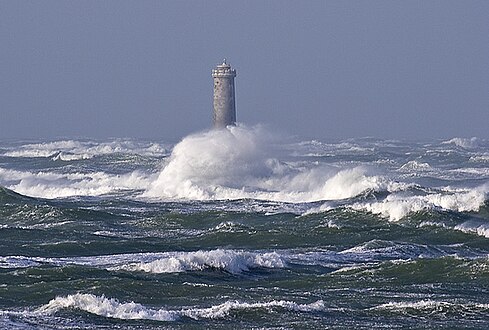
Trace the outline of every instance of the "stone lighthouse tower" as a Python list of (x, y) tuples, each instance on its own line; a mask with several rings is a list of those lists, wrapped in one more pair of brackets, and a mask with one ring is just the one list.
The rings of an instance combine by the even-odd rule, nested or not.
[(235, 88), (234, 79), (236, 76), (236, 70), (231, 68), (230, 64), (227, 64), (225, 58), (223, 63), (218, 65), (215, 69), (212, 70), (212, 75), (214, 82), (214, 98), (213, 102), (214, 108), (213, 120), (214, 124), (214, 128), (223, 128), (229, 125), (235, 125), (236, 121), (235, 98)]

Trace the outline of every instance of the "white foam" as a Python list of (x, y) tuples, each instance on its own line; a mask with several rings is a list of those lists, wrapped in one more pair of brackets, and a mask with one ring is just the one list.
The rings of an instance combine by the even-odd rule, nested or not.
[(157, 143), (150, 143), (119, 139), (107, 142), (83, 141), (65, 140), (41, 143), (26, 144), (8, 151), (4, 153), (5, 156), (14, 157), (40, 157), (45, 158), (50, 157), (54, 160), (70, 161), (84, 159), (89, 159), (95, 156), (117, 153), (131, 153), (146, 156), (161, 156), (167, 154), (167, 148)]
[(370, 248), (369, 252), (349, 251), (338, 252), (330, 251), (315, 251), (304, 253), (286, 250), (277, 252), (256, 252), (237, 250), (222, 250), (218, 249), (206, 251), (183, 252), (145, 253), (106, 255), (83, 257), (49, 258), (21, 256), (12, 256), (0, 258), (0, 268), (21, 268), (38, 267), (42, 265), (50, 265), (60, 267), (64, 267), (68, 265), (75, 265), (105, 269), (111, 271), (119, 271), (144, 272), (159, 274), (164, 273), (177, 273), (189, 271), (199, 271), (211, 269), (221, 270), (234, 274), (253, 270), (258, 268), (279, 269), (285, 268), (292, 264), (319, 266), (331, 268), (344, 267), (347, 263), (363, 261), (392, 253), (403, 254), (399, 249), (386, 247), (374, 250)]
[(61, 150), (69, 150), (78, 148), (81, 146), (80, 142), (75, 141), (71, 140), (65, 141), (60, 141), (45, 143), (30, 144), (24, 145), (17, 149), (12, 150), (4, 153), (5, 156), (12, 157), (48, 157)]
[(275, 252), (254, 252), (238, 250), (231, 250), (215, 249), (217, 250), (186, 252), (142, 253), (128, 254), (104, 255), (85, 257), (49, 258), (38, 257), (16, 256), (0, 257), (0, 268), (19, 268), (36, 267), (42, 264), (46, 264), (58, 266), (75, 265), (103, 268), (112, 271), (124, 270), (129, 271), (141, 271), (153, 273), (172, 273), (190, 271), (198, 271), (211, 268), (223, 270), (233, 273), (238, 273), (255, 268), (283, 268), (287, 266), (286, 260), (286, 256)]
[[(460, 211), (477, 210), (482, 194), (462, 192), (430, 193), (425, 196), (408, 196), (399, 193), (410, 189), (414, 184), (396, 181), (393, 177), (405, 179), (420, 171), (428, 171), (437, 177), (461, 178), (479, 178), (489, 176), (487, 168), (464, 168), (441, 171), (435, 170), (427, 163), (412, 161), (406, 163), (397, 170), (387, 168), (388, 175), (381, 175), (356, 162), (331, 164), (306, 160), (291, 159), (290, 147), (261, 127), (248, 128), (243, 125), (226, 129), (203, 132), (188, 136), (175, 146), (171, 155), (163, 160), (163, 167), (159, 174), (136, 171), (118, 175), (100, 171), (89, 173), (76, 171), (76, 167), (64, 167), (42, 171), (19, 171), (0, 168), (0, 185), (25, 195), (47, 198), (60, 198), (74, 196), (96, 196), (127, 191), (145, 192), (140, 197), (161, 200), (232, 200), (236, 199), (263, 200), (284, 204), (267, 208), (257, 204), (255, 211), (271, 214), (275, 212), (313, 213), (326, 211), (348, 203), (347, 199), (361, 195), (368, 191), (379, 191), (391, 193), (388, 198), (379, 201), (355, 203), (351, 208), (365, 210), (387, 217), (392, 220), (398, 220), (410, 213), (435, 208)], [(158, 144), (119, 140), (101, 143), (66, 140), (46, 143), (29, 144), (9, 150), (5, 155), (20, 157), (42, 156), (67, 161), (92, 157), (96, 155), (115, 153), (134, 153), (155, 156), (166, 155), (166, 148)], [(353, 143), (326, 144), (315, 141), (292, 144), (292, 153), (303, 152), (300, 148), (331, 152), (334, 156), (347, 153), (359, 146)], [(306, 206), (300, 204), (316, 201), (331, 201), (321, 206), (305, 211)], [(455, 139), (445, 143), (462, 143)]]
[(229, 129), (215, 130), (188, 136), (175, 146), (168, 163), (146, 193), (149, 197), (166, 197), (183, 198), (204, 200), (218, 197), (226, 187), (241, 189), (244, 182), (251, 180), (250, 176), (266, 176), (271, 169), (267, 165), (263, 145), (257, 141), (262, 135), (261, 130), (251, 131), (237, 126)]
[(427, 163), (419, 162), (415, 160), (413, 160), (406, 163), (399, 168), (400, 171), (408, 172), (412, 173), (414, 171), (428, 171), (432, 170), (432, 167)]
[(388, 218), (392, 221), (397, 221), (403, 218), (409, 214), (425, 210), (440, 208), (440, 209), (461, 212), (478, 211), (485, 201), (489, 187), (485, 185), (478, 188), (462, 192), (457, 192), (435, 193), (424, 195), (407, 196), (403, 194), (390, 194), (384, 200), (376, 202), (361, 202), (352, 204), (350, 207), (356, 210), (364, 210)]
[(336, 275), (346, 273), (354, 272), (358, 272), (370, 269), (379, 265), (380, 263), (376, 262), (378, 263), (368, 263), (356, 264), (339, 268), (339, 269), (330, 272), (330, 275)]
[(335, 209), (335, 206), (328, 202), (326, 202), (324, 203), (318, 207), (314, 207), (309, 209), (305, 211), (302, 215), (306, 215), (320, 213), (326, 212), (331, 210)]
[(469, 138), (460, 138), (458, 137), (442, 142), (444, 144), (453, 144), (459, 147), (466, 148), (468, 149), (477, 147), (478, 145), (479, 140), (475, 137)]
[(148, 308), (136, 302), (122, 303), (115, 299), (91, 294), (84, 294), (78, 293), (73, 295), (69, 295), (65, 297), (56, 297), (47, 304), (37, 309), (36, 313), (41, 315), (52, 314), (57, 312), (62, 309), (70, 308), (77, 309), (101, 316), (106, 317), (120, 319), (143, 319), (161, 321), (174, 321), (181, 317), (188, 317), (194, 319), (214, 319), (223, 318), (229, 315), (232, 311), (252, 309), (262, 309), (269, 310), (280, 308), (296, 312), (312, 312), (324, 310), (324, 304), (322, 300), (317, 301), (309, 304), (298, 304), (294, 302), (283, 300), (274, 300), (267, 302), (250, 303), (235, 301), (228, 301), (221, 304), (205, 308), (183, 308), (179, 310), (173, 310)]
[(442, 313), (448, 309), (453, 310), (457, 310), (461, 311), (477, 309), (480, 310), (485, 310), (489, 309), (489, 304), (484, 304), (469, 302), (462, 303), (442, 301), (437, 301), (429, 299), (427, 300), (423, 300), (411, 302), (391, 302), (379, 305), (370, 309), (379, 310), (387, 310), (391, 311), (404, 312), (408, 310), (412, 310), (425, 311), (430, 313), (430, 314), (435, 312)]
[(389, 258), (389, 262), (400, 263), (410, 262), (421, 258), (438, 258), (447, 254), (448, 253), (436, 247), (418, 244), (396, 243), (396, 242), (377, 240), (372, 240), (339, 252), (340, 255), (343, 255), (352, 261), (369, 261), (385, 260), (385, 258)]
[(174, 311), (170, 311), (163, 309), (154, 309), (148, 308), (140, 304), (132, 302), (126, 303), (121, 303), (117, 300), (112, 298), (101, 297), (91, 294), (82, 294), (78, 293), (73, 295), (69, 295), (65, 297), (57, 297), (45, 305), (39, 308), (36, 312), (42, 315), (47, 314), (52, 314), (62, 309), (71, 308), (82, 310), (94, 314), (106, 317), (120, 319), (142, 319), (162, 321), (173, 321), (178, 318), (178, 314)]
[(258, 253), (241, 251), (216, 249), (218, 250), (189, 252), (179, 252), (169, 253), (153, 261), (132, 263), (112, 268), (133, 271), (142, 271), (152, 273), (171, 273), (201, 270), (211, 268), (224, 270), (233, 273), (239, 273), (243, 271), (247, 271), (251, 268), (263, 267), (266, 268), (284, 268), (286, 263), (283, 258), (276, 252), (264, 253)]
[(476, 168), (464, 167), (466, 168), (462, 168), (450, 170), (445, 172), (445, 174), (449, 174), (447, 178), (471, 178), (480, 179), (485, 177), (489, 177), (489, 168)]
[(452, 306), (453, 304), (448, 302), (429, 300), (422, 300), (415, 302), (391, 302), (383, 304), (376, 306), (371, 309), (390, 310), (395, 310), (416, 309), (432, 309), (440, 307), (448, 306)]
[(20, 194), (36, 197), (49, 198), (55, 198), (75, 196), (95, 196), (131, 189), (145, 189), (152, 180), (151, 175), (146, 174), (139, 171), (135, 171), (120, 175), (109, 174), (104, 172), (79, 173), (34, 172), (10, 170), (0, 168), (0, 184)]
[(168, 198), (200, 200), (229, 199), (241, 199), (245, 198), (297, 203), (321, 200), (335, 200), (353, 197), (367, 190), (396, 189), (396, 184), (381, 176), (369, 175), (364, 167), (340, 169), (330, 166), (321, 166), (309, 163), (307, 167), (296, 167), (292, 164), (281, 162), (269, 147), (273, 138), (258, 127), (250, 129), (240, 126), (227, 129), (210, 131), (188, 136), (175, 146), (168, 162), (161, 172), (157, 180), (152, 183), (144, 195), (145, 197), (168, 199)]
[(51, 159), (55, 161), (59, 160), (66, 161), (72, 161), (76, 160), (89, 159), (93, 157), (93, 155), (87, 154), (72, 154), (63, 152), (59, 152), (51, 157)]
[(231, 311), (236, 310), (259, 309), (264, 309), (268, 310), (276, 308), (282, 308), (290, 311), (299, 312), (312, 312), (324, 310), (324, 302), (320, 300), (310, 304), (298, 304), (294, 302), (283, 300), (273, 300), (273, 301), (262, 303), (247, 303), (236, 301), (228, 301), (222, 304), (206, 308), (202, 308), (182, 309), (179, 314), (195, 319), (214, 319), (227, 317)]
[(489, 238), (489, 223), (480, 221), (470, 220), (456, 226), (455, 227), (454, 229), (459, 230), (466, 233), (474, 233), (480, 236), (484, 237)]
[(489, 163), (489, 153), (485, 153), (483, 154), (478, 155), (474, 156), (471, 156), (469, 160), (471, 162), (476, 162)]
[(0, 268), (26, 268), (35, 267), (40, 265), (40, 263), (29, 257), (19, 256), (7, 256), (3, 257), (4, 256), (0, 257)]

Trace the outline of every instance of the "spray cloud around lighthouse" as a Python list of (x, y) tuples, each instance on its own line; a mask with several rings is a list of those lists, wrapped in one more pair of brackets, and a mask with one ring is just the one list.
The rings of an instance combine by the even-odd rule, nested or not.
[[(413, 193), (417, 188), (417, 184), (401, 180), (378, 169), (371, 164), (353, 163), (349, 164), (319, 163), (300, 161), (300, 157), (291, 157), (283, 141), (285, 137), (274, 134), (263, 126), (249, 127), (242, 124), (236, 125), (235, 90), (234, 80), (237, 72), (225, 60), (212, 71), (214, 83), (214, 129), (188, 136), (175, 146), (162, 171), (144, 193), (144, 197), (198, 200), (254, 199), (290, 203), (308, 203), (318, 201), (326, 201), (320, 206), (309, 208), (304, 213), (322, 212), (340, 206), (345, 206), (357, 210), (364, 210), (387, 217), (392, 220), (398, 220), (410, 213), (435, 208), (463, 211), (477, 210), (485, 201), (488, 189), (487, 184), (473, 189), (453, 189), (446, 187), (431, 194), (421, 194)], [(387, 197), (381, 200), (347, 201), (368, 192), (387, 192)], [(371, 150), (353, 147), (348, 152), (368, 152)], [(295, 153), (303, 147), (309, 147), (298, 142), (294, 147)], [(305, 156), (310, 156), (305, 149)], [(409, 163), (400, 167), (405, 168)]]
[(272, 147), (280, 139), (262, 126), (249, 128), (241, 124), (236, 126), (235, 94), (234, 81), (237, 72), (225, 60), (212, 71), (214, 83), (214, 129), (209, 131), (188, 136), (175, 146), (167, 164), (146, 192), (144, 196), (153, 197), (181, 198), (202, 200), (219, 199), (240, 199), (244, 198), (291, 202), (308, 202), (317, 200), (350, 198), (368, 189), (384, 189), (389, 185), (387, 181), (379, 177), (366, 177), (364, 168), (351, 168), (343, 170), (332, 167), (314, 167), (305, 169), (299, 166), (281, 161), (280, 151)]

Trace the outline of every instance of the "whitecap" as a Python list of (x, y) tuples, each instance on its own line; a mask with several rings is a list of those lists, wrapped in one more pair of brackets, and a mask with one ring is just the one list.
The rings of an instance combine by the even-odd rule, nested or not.
[(467, 233), (473, 233), (484, 237), (489, 238), (489, 223), (481, 220), (480, 221), (474, 220), (470, 220), (465, 222), (454, 227), (454, 229)]
[(401, 302), (390, 302), (369, 308), (372, 310), (383, 310), (400, 313), (408, 313), (412, 311), (424, 312), (430, 315), (439, 314), (443, 315), (449, 312), (464, 314), (468, 312), (480, 311), (489, 312), (489, 304), (485, 304), (470, 302), (456, 302), (440, 301), (429, 299), (425, 300)]
[(425, 210), (438, 209), (462, 212), (478, 211), (485, 202), (489, 186), (485, 185), (475, 189), (456, 192), (447, 192), (433, 193), (425, 195), (420, 195), (408, 196), (404, 194), (391, 194), (381, 201), (369, 202), (358, 202), (348, 206), (356, 210), (364, 210), (387, 218), (392, 221), (397, 221), (410, 214)]
[(236, 274), (244, 271), (248, 271), (252, 268), (262, 267), (265, 268), (283, 268), (286, 264), (285, 259), (275, 252), (260, 253), (230, 250), (226, 250), (216, 249), (218, 250), (189, 252), (177, 252), (165, 254), (152, 261), (144, 262), (131, 263), (111, 268), (113, 270), (141, 271), (151, 273), (174, 273), (188, 271), (198, 271), (206, 269), (219, 269)]
[(408, 172), (417, 171), (415, 172), (422, 171), (428, 171), (432, 170), (432, 168), (429, 164), (425, 162), (421, 162), (414, 160), (410, 161), (409, 161), (400, 167), (399, 170), (404, 172)]
[(466, 148), (468, 149), (477, 147), (478, 145), (479, 140), (475, 137), (469, 138), (464, 138), (457, 137), (446, 141), (441, 142), (444, 144), (451, 144), (455, 145), (459, 147)]
[(41, 263), (32, 258), (28, 257), (20, 256), (1, 256), (0, 259), (0, 268), (25, 268), (36, 267), (40, 265), (41, 265)]
[(254, 199), (283, 202), (299, 203), (323, 200), (336, 200), (354, 197), (368, 190), (399, 190), (400, 184), (378, 175), (370, 175), (365, 167), (341, 168), (313, 163), (298, 165), (279, 161), (280, 155), (270, 148), (272, 138), (269, 133), (265, 134), (259, 127), (250, 129), (240, 126), (222, 130), (209, 131), (188, 136), (175, 146), (167, 162), (156, 180), (150, 184), (143, 196), (160, 199), (222, 200), (237, 199)]
[(135, 171), (120, 175), (110, 174), (101, 171), (88, 173), (75, 172), (73, 173), (62, 173), (42, 171), (37, 172), (21, 171), (0, 168), (0, 183), (10, 189), (21, 194), (34, 197), (51, 198), (60, 198), (74, 196), (97, 196), (125, 190), (141, 190), (146, 188), (152, 180), (151, 174), (147, 174), (140, 171)]
[(483, 154), (472, 156), (469, 158), (469, 162), (473, 162), (478, 163), (478, 162), (483, 163), (489, 163), (489, 153), (485, 153)]
[(232, 310), (265, 309), (268, 310), (276, 308), (282, 308), (290, 311), (299, 312), (315, 312), (325, 310), (324, 302), (321, 300), (308, 304), (298, 304), (294, 302), (283, 300), (271, 300), (273, 301), (262, 303), (248, 303), (236, 301), (230, 301), (214, 306), (207, 308), (199, 308), (181, 309), (180, 314), (197, 320), (200, 319), (212, 319), (223, 318), (230, 314)]
[(227, 301), (223, 303), (206, 308), (196, 307), (187, 307), (171, 310), (163, 308), (150, 308), (138, 303), (132, 302), (120, 303), (117, 299), (89, 294), (78, 293), (62, 297), (57, 297), (53, 299), (47, 304), (38, 308), (35, 313), (40, 315), (53, 314), (63, 309), (71, 308), (80, 310), (97, 315), (110, 318), (121, 319), (142, 319), (160, 321), (173, 321), (177, 320), (181, 317), (186, 317), (198, 320), (201, 319), (213, 319), (224, 318), (234, 311), (256, 309), (263, 309), (267, 311), (278, 308), (296, 312), (315, 312), (325, 310), (324, 302), (321, 300), (308, 304), (299, 304), (291, 301), (283, 300), (274, 300), (267, 302), (255, 302), (251, 303), (236, 301)]
[(24, 157), (45, 158), (49, 157), (53, 160), (71, 161), (83, 159), (89, 159), (97, 156), (118, 153), (138, 154), (144, 156), (162, 156), (168, 154), (168, 147), (162, 145), (157, 143), (151, 143), (119, 139), (107, 142), (87, 141), (64, 140), (40, 143), (25, 144), (18, 147), (12, 148), (4, 153), (4, 156), (26, 158)]
[(169, 311), (165, 309), (156, 309), (148, 308), (140, 304), (132, 302), (125, 303), (121, 303), (116, 299), (97, 296), (92, 294), (84, 294), (78, 293), (73, 295), (69, 295), (65, 297), (56, 297), (47, 304), (37, 309), (36, 312), (42, 315), (55, 313), (62, 309), (71, 308), (82, 310), (94, 314), (106, 317), (120, 319), (143, 319), (161, 321), (175, 321), (178, 317), (178, 313), (174, 311)]

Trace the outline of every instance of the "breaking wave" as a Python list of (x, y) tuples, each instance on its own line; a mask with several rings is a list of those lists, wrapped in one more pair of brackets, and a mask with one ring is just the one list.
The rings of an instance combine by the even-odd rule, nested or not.
[(371, 310), (384, 311), (401, 314), (410, 315), (425, 315), (443, 317), (447, 317), (456, 315), (468, 317), (480, 314), (486, 315), (489, 311), (489, 304), (483, 304), (472, 302), (443, 301), (431, 300), (423, 300), (411, 302), (391, 302), (373, 307)]
[(456, 225), (454, 229), (459, 230), (466, 233), (473, 233), (484, 237), (489, 238), (489, 222), (487, 222), (480, 220), (470, 220), (458, 225)]
[(356, 210), (364, 210), (388, 218), (392, 221), (397, 221), (403, 218), (409, 214), (415, 213), (420, 211), (437, 209), (460, 212), (478, 211), (487, 199), (488, 186), (486, 185), (479, 188), (462, 192), (442, 193), (434, 193), (426, 195), (408, 196), (401, 194), (390, 194), (383, 201), (369, 202), (359, 202), (349, 206)]
[(177, 312), (163, 309), (154, 309), (148, 308), (140, 304), (132, 302), (126, 303), (120, 303), (116, 299), (97, 296), (92, 294), (79, 294), (69, 295), (65, 297), (56, 297), (47, 304), (39, 308), (36, 312), (40, 314), (52, 314), (62, 309), (70, 308), (77, 309), (101, 316), (119, 319), (142, 319), (162, 321), (175, 321), (178, 317)]
[(6, 185), (9, 189), (21, 194), (34, 197), (49, 198), (55, 198), (75, 196), (97, 196), (124, 190), (145, 189), (151, 181), (149, 176), (139, 171), (135, 171), (119, 175), (102, 172), (82, 173), (78, 172), (74, 173), (36, 172), (12, 170), (0, 168), (0, 182)]
[[(0, 185), (23, 195), (46, 198), (64, 198), (74, 196), (96, 196), (129, 192), (131, 198), (159, 201), (190, 200), (233, 200), (246, 199), (284, 203), (280, 211), (307, 214), (327, 211), (339, 207), (369, 212), (396, 222), (412, 213), (429, 210), (445, 210), (459, 212), (477, 212), (482, 204), (487, 200), (488, 184), (475, 188), (430, 187), (434, 184), (429, 181), (425, 189), (421, 184), (403, 180), (421, 180), (426, 178), (436, 180), (470, 179), (482, 184), (489, 174), (483, 163), (467, 167), (442, 170), (437, 166), (437, 157), (447, 157), (460, 146), (464, 148), (473, 148), (486, 142), (480, 140), (456, 138), (442, 143), (450, 148), (450, 153), (443, 153), (431, 158), (407, 158), (397, 161), (376, 155), (376, 144), (367, 143), (359, 154), (359, 144), (350, 143), (326, 144), (316, 141), (288, 144), (261, 126), (251, 128), (237, 126), (219, 130), (213, 130), (190, 135), (174, 146), (172, 153), (167, 158), (167, 148), (159, 144), (121, 140), (100, 143), (69, 140), (9, 147), (3, 156), (12, 157), (50, 157), (54, 159), (89, 158), (98, 155), (117, 153), (132, 153), (157, 157), (148, 163), (132, 164), (132, 171), (128, 170), (125, 164), (115, 173), (107, 173), (100, 167), (94, 172), (83, 167), (71, 166), (49, 168), (45, 170), (0, 168)], [(314, 161), (315, 157), (338, 157), (343, 160), (352, 156), (363, 158), (369, 155), (369, 161), (344, 162)], [(488, 153), (458, 150), (462, 154), (468, 153), (473, 163)], [(304, 205), (323, 200), (323, 206)], [(289, 208), (285, 203), (294, 203), (295, 207)], [(392, 148), (381, 142), (381, 148)], [(160, 160), (162, 168), (155, 162)]]
[(0, 268), (22, 268), (37, 267), (41, 265), (65, 266), (70, 265), (75, 265), (97, 267), (106, 269), (112, 271), (136, 271), (152, 273), (176, 273), (190, 271), (200, 271), (208, 269), (222, 270), (233, 274), (237, 274), (243, 272), (256, 268), (283, 268), (287, 266), (286, 258), (282, 255), (276, 252), (268, 252), (264, 253), (239, 250), (232, 250), (217, 249), (206, 251), (202, 250), (191, 252), (175, 252), (153, 253), (106, 255), (87, 257), (57, 258), (28, 257), (26, 256), (14, 256), (0, 257)]
[(411, 173), (414, 171), (428, 171), (432, 170), (432, 168), (428, 163), (424, 163), (413, 160), (414, 161), (410, 161), (405, 164), (401, 166), (399, 170), (405, 172)]
[(152, 273), (174, 273), (188, 271), (198, 271), (206, 269), (219, 269), (236, 274), (244, 271), (248, 271), (252, 268), (262, 267), (267, 268), (284, 268), (286, 263), (283, 258), (275, 252), (261, 253), (217, 249), (209, 251), (183, 252), (170, 253), (153, 261), (133, 263), (112, 268), (116, 270), (140, 271)]
[(398, 190), (400, 185), (381, 176), (367, 175), (367, 169), (361, 166), (343, 169), (331, 166), (307, 166), (300, 164), (281, 162), (269, 147), (273, 138), (259, 127), (250, 129), (240, 126), (222, 130), (215, 130), (188, 136), (175, 146), (168, 162), (155, 181), (149, 187), (144, 196), (163, 199), (172, 198), (178, 199), (211, 200), (241, 199), (245, 198), (298, 203), (322, 200), (336, 200), (354, 197), (367, 190)]
[(182, 317), (188, 317), (196, 320), (203, 319), (215, 319), (224, 318), (234, 311), (245, 310), (261, 309), (265, 311), (270, 311), (274, 309), (283, 309), (295, 312), (312, 312), (324, 310), (324, 303), (320, 300), (310, 304), (298, 304), (294, 302), (283, 300), (274, 300), (267, 302), (250, 303), (235, 301), (227, 301), (221, 304), (212, 306), (207, 308), (184, 308), (176, 310), (160, 309), (150, 308), (134, 302), (121, 303), (116, 299), (90, 294), (84, 294), (78, 293), (62, 297), (56, 297), (47, 304), (37, 309), (35, 313), (44, 314), (52, 314), (64, 309), (70, 308), (80, 310), (97, 315), (110, 318), (123, 319), (141, 319), (161, 321), (174, 321)]
[(16, 148), (7, 151), (2, 155), (10, 157), (49, 158), (56, 160), (71, 161), (76, 160), (89, 159), (95, 156), (119, 153), (132, 153), (145, 156), (161, 156), (168, 153), (168, 148), (157, 143), (150, 143), (136, 142), (129, 140), (118, 140), (99, 143), (91, 141), (60, 140), (52, 142), (26, 144)]
[(393, 192), (388, 194), (385, 198), (376, 199), (373, 201), (354, 201), (350, 203), (346, 203), (334, 204), (330, 202), (326, 202), (318, 207), (310, 208), (303, 213), (303, 215), (326, 212), (338, 207), (342, 207), (359, 211), (363, 211), (378, 215), (391, 221), (398, 221), (411, 214), (423, 211), (430, 211), (435, 210), (461, 212), (478, 212), (487, 200), (489, 189), (489, 185), (484, 185), (474, 189), (468, 189), (461, 191), (446, 191), (432, 192), (428, 194), (414, 194), (408, 191)]
[(475, 137), (469, 138), (461, 138), (457, 137), (443, 142), (445, 144), (452, 144), (457, 146), (460, 147), (468, 149), (477, 147), (479, 143), (479, 139)]

